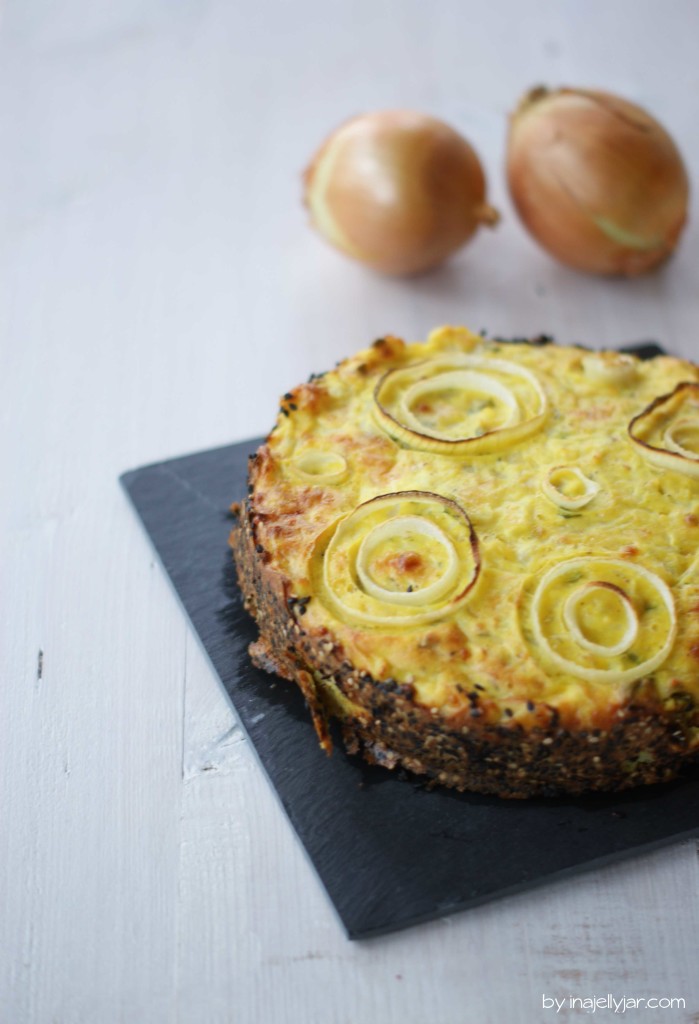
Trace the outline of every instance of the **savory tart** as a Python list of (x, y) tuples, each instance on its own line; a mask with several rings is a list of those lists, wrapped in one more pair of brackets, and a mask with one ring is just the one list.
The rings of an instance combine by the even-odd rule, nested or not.
[(409, 344), (390, 336), (285, 394), (275, 428), (250, 461), (248, 497), (240, 506), (231, 539), (245, 601), (260, 630), (250, 652), (256, 664), (301, 686), (322, 745), (330, 752), (329, 717), (339, 718), (347, 748), (387, 767), (402, 766), (446, 786), (513, 797), (624, 788), (671, 778), (699, 755), (699, 368), (669, 355), (646, 361), (617, 353), (483, 338), (461, 328), (440, 328), (424, 343)]

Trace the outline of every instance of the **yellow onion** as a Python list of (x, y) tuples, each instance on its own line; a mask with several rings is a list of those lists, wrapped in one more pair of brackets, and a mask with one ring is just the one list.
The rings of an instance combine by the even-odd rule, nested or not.
[(528, 92), (511, 118), (507, 160), (508, 181), (512, 198), (527, 229), (552, 256), (579, 270), (604, 274), (636, 275), (654, 268), (672, 253), (686, 221), (689, 189), (687, 174), (680, 153), (667, 131), (642, 108), (606, 92), (566, 88), (551, 91), (542, 87)]
[(347, 254), (387, 274), (408, 275), (435, 267), (466, 243), (481, 224), (494, 225), (500, 217), (486, 202), (486, 184), (480, 161), (470, 144), (448, 125), (432, 117), (409, 111), (385, 111), (357, 117), (340, 126), (322, 145), (304, 174), (304, 198), (313, 225), (328, 241)]

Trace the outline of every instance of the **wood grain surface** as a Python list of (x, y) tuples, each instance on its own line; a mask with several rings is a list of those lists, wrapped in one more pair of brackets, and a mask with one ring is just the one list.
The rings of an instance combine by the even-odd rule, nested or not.
[[(698, 1021), (699, 862), (695, 840), (383, 939), (350, 944), (343, 933), (116, 483), (125, 468), (266, 432), (285, 389), (389, 330), (415, 340), (437, 323), (460, 322), (505, 335), (549, 331), (561, 340), (602, 346), (655, 337), (676, 354), (699, 358), (699, 232), (692, 222), (677, 256), (661, 273), (629, 282), (583, 277), (553, 263), (523, 232), (508, 201), (502, 171), (506, 118), (522, 91), (539, 82), (603, 86), (644, 104), (670, 128), (684, 151), (693, 181), (698, 182), (699, 6), (691, 0), (535, 0), (477, 4), (469, 0), (242, 1), (212, 0), (6, 0), (0, 35), (0, 96), (2, 211), (0, 450), (2, 489), (0, 657), (0, 1024), (374, 1024), (511, 1024), (583, 1018), (580, 1009), (544, 1010), (541, 996), (681, 997), (685, 1009), (627, 1012), (627, 1019)], [(335, 254), (307, 229), (298, 174), (327, 131), (353, 112), (397, 106), (427, 110), (455, 124), (480, 150), (503, 221), (441, 270), (411, 282), (383, 279)]]

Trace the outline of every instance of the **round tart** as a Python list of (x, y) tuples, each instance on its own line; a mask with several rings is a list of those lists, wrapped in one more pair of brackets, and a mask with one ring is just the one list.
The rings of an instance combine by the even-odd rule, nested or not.
[(671, 778), (699, 756), (699, 368), (667, 355), (643, 362), (632, 356), (545, 344), (485, 339), (462, 328), (440, 328), (421, 344), (388, 337), (284, 395), (276, 426), (250, 462), (248, 492), (231, 539), (246, 606), (258, 621), (259, 639), (250, 647), (254, 663), (301, 686), (323, 748), (332, 750), (327, 721), (339, 718), (347, 748), (389, 768), (399, 765), (446, 786), (513, 797), (621, 789)]

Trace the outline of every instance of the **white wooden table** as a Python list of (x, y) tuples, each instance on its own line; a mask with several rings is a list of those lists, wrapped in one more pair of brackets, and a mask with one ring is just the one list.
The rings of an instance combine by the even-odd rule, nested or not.
[[(585, 278), (552, 263), (523, 233), (508, 201), (502, 175), (505, 117), (522, 91), (535, 83), (603, 85), (655, 111), (681, 142), (694, 182), (699, 184), (699, 6), (691, 0), (528, 1), (412, 0), (253, 2), (218, 0), (8, 0), (2, 24), (0, 97), (3, 212), (1, 429), (2, 515), (0, 782), (0, 1021), (4, 1024), (219, 1024), (511, 1024), (582, 1018), (582, 1010), (543, 1010), (542, 996), (683, 997), (686, 1009), (628, 1012), (630, 1020), (699, 1020), (699, 861), (692, 841), (368, 943), (349, 943), (263, 776), (115, 480), (126, 468), (266, 432), (286, 388), (389, 330), (415, 340), (438, 322), (460, 322), (506, 335), (550, 331), (560, 339), (601, 345), (654, 337), (681, 355), (699, 357), (699, 231), (693, 223), (676, 258), (661, 274), (630, 282)], [(299, 201), (299, 172), (324, 133), (354, 111), (393, 106), (420, 108), (446, 118), (473, 141), (484, 159), (503, 222), (439, 272), (412, 282), (384, 280), (342, 259), (308, 231)]]

